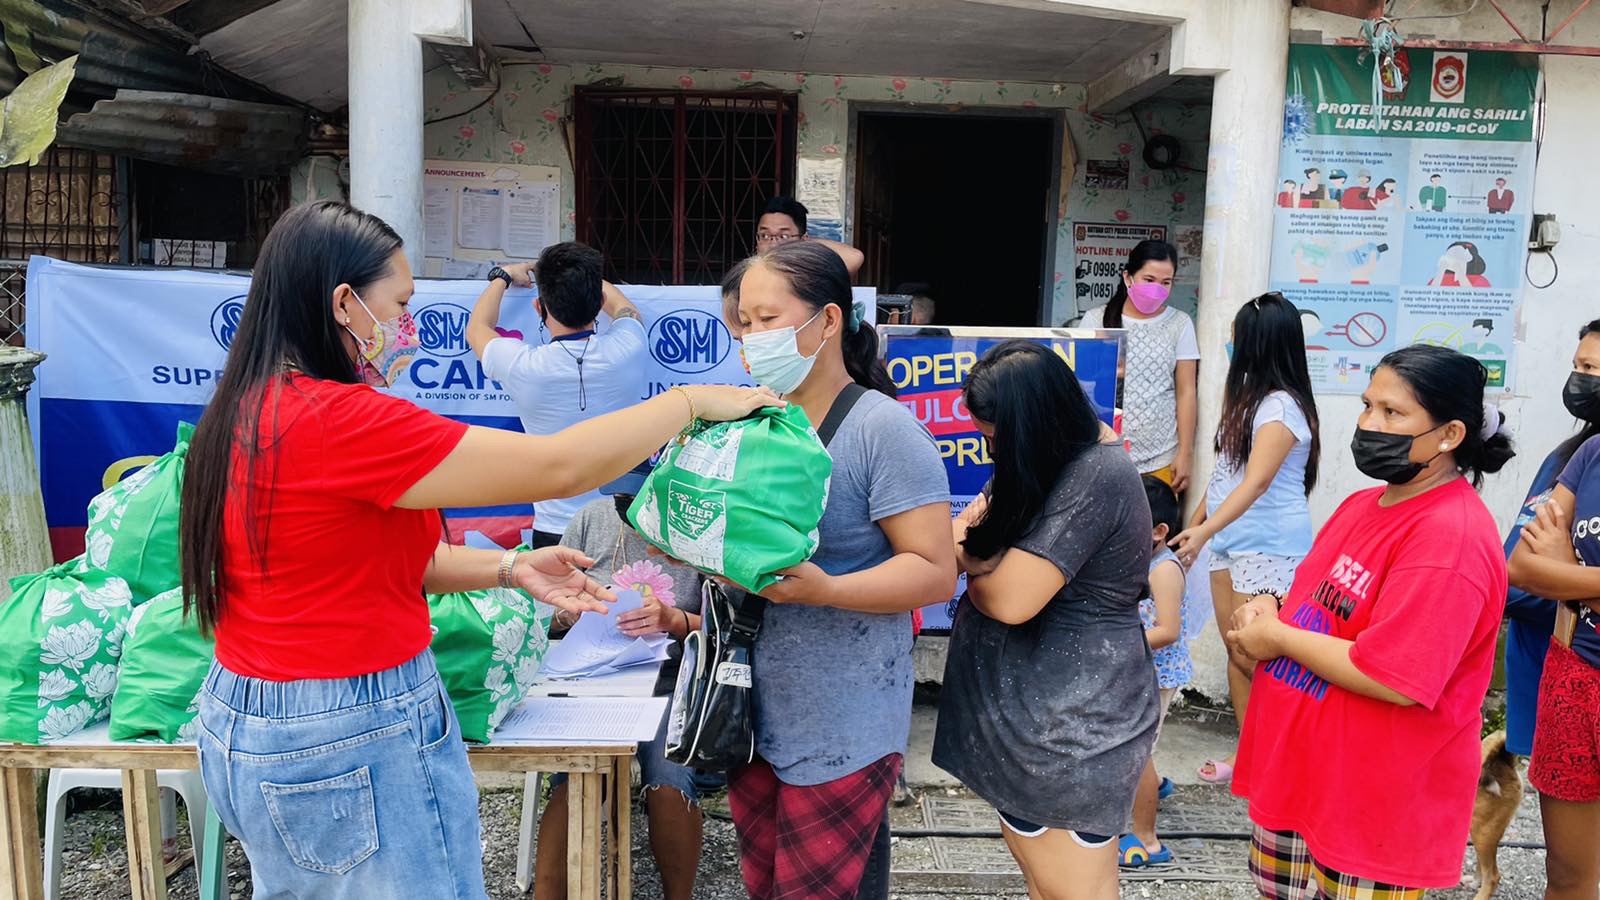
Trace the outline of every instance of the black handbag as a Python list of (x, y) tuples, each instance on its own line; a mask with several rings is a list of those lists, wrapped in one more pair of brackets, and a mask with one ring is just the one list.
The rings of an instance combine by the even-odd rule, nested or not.
[[(725, 588), (708, 578), (702, 582), (701, 626), (686, 637), (678, 676), (673, 689), (665, 741), (665, 756), (669, 761), (704, 771), (730, 771), (752, 762), (755, 755), (753, 692), (754, 645), (769, 601), (761, 596)], [(825, 447), (867, 389), (852, 383), (839, 394), (817, 433)]]

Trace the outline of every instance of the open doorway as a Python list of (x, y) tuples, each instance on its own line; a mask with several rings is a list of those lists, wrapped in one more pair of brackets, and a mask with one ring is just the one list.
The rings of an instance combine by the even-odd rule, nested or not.
[(859, 281), (887, 292), (907, 283), (926, 283), (937, 303), (936, 325), (1033, 326), (1043, 324), (1051, 278), (1047, 266), (1055, 228), (1055, 180), (1059, 172), (1059, 122), (1047, 114), (959, 113), (866, 109), (857, 113), (854, 242), (867, 256)]

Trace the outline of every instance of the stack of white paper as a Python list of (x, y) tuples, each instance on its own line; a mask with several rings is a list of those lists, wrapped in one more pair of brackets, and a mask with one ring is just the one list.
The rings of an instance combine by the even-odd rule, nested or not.
[(542, 662), (540, 675), (552, 678), (575, 678), (610, 674), (629, 667), (660, 662), (666, 658), (671, 638), (665, 635), (646, 637), (629, 637), (618, 631), (617, 618), (621, 613), (640, 608), (643, 604), (642, 595), (637, 591), (617, 590), (618, 599), (604, 615), (588, 612), (582, 614), (563, 639), (553, 645)]

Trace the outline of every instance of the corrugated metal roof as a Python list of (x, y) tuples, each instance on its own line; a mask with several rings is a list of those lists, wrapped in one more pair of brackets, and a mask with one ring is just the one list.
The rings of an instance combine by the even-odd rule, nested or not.
[(216, 173), (249, 177), (279, 172), (303, 156), (308, 138), (307, 115), (296, 108), (189, 94), (122, 90), (113, 99), (96, 102), (91, 112), (75, 114), (59, 127), (57, 143)]
[[(281, 99), (211, 63), (205, 53), (193, 53), (154, 39), (138, 31), (99, 16), (87, 15), (64, 0), (0, 0), (0, 27), (25, 31), (34, 52), (47, 63), (78, 53), (77, 73), (67, 103), (81, 109), (96, 97), (110, 97), (119, 89), (208, 93), (240, 100), (270, 102)], [(11, 92), (25, 75), (9, 49), (0, 49), (0, 95)]]

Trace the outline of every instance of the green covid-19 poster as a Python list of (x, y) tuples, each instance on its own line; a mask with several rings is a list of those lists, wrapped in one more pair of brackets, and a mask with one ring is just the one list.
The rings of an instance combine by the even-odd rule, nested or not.
[(1377, 360), (1393, 348), (1419, 342), (1448, 346), (1477, 357), (1488, 368), (1490, 389), (1509, 389), (1516, 316), (1522, 294), (1534, 179), (1537, 60), (1529, 55), (1483, 51), (1400, 50), (1395, 61), (1404, 83), (1374, 103), (1372, 58), (1355, 47), (1293, 45), (1290, 51), (1271, 272), (1272, 285), (1300, 308), (1313, 380), (1319, 392), (1361, 393)]

